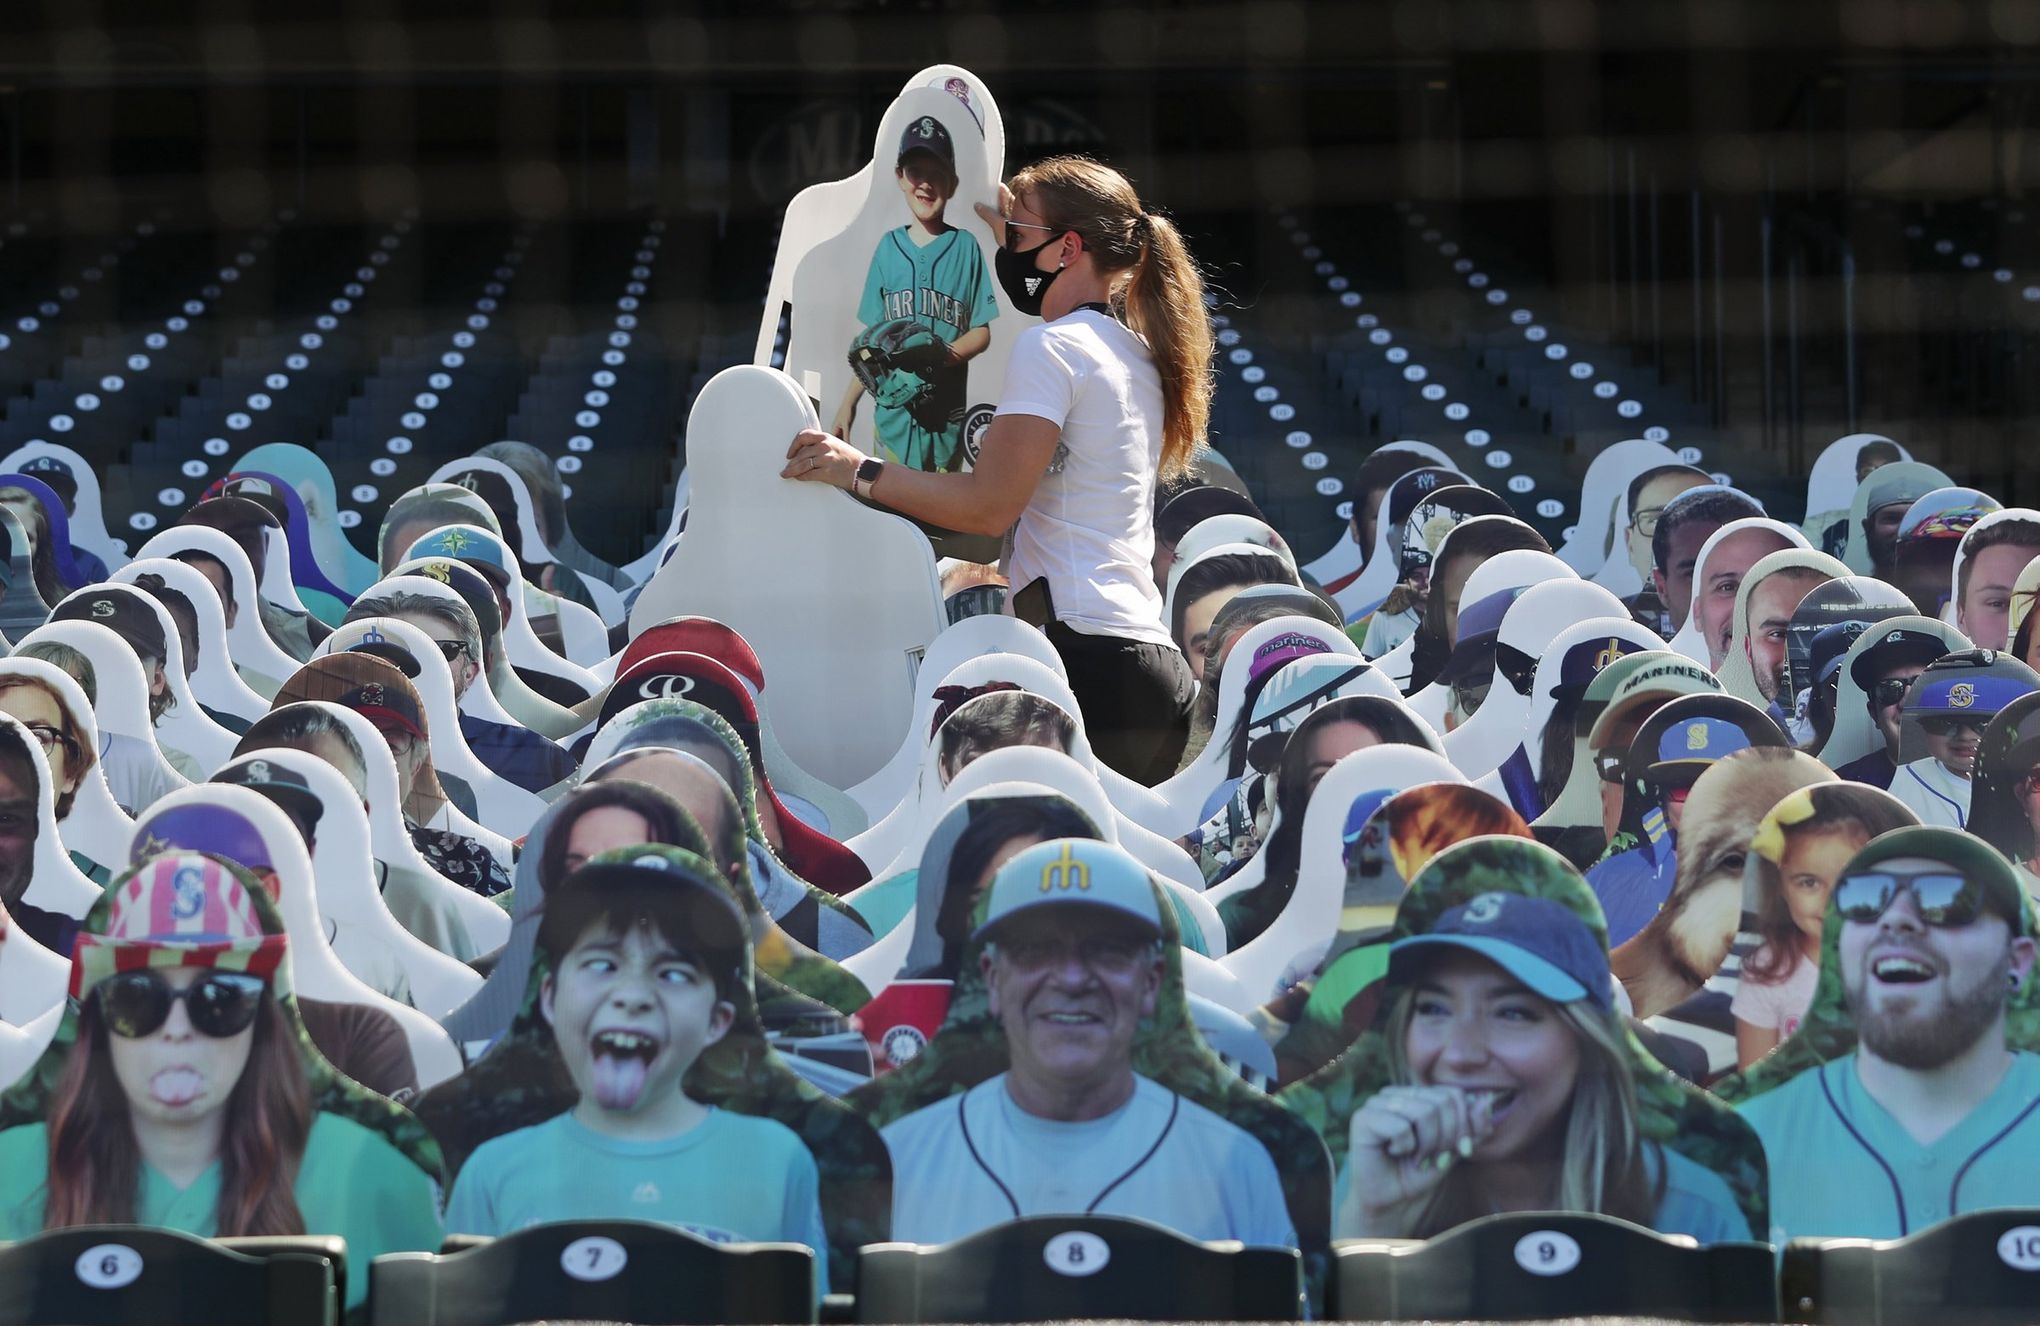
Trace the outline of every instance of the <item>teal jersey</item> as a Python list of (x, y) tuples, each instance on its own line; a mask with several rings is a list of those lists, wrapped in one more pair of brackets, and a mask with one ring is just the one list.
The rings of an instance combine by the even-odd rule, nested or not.
[[(960, 336), (997, 318), (999, 310), (975, 234), (954, 227), (925, 245), (915, 244), (906, 225), (882, 235), (871, 258), (857, 316), (864, 328), (900, 318), (911, 318), (933, 330), (946, 343), (953, 344)], [(879, 441), (900, 463), (923, 470), (960, 469), (963, 422), (967, 404), (967, 369), (962, 366), (921, 375), (935, 389), (924, 404), (911, 408), (874, 405), (874, 426)]]
[(819, 1292), (827, 1292), (827, 1247), (821, 1216), (816, 1163), (798, 1135), (777, 1121), (713, 1109), (700, 1124), (675, 1138), (627, 1142), (592, 1131), (567, 1112), (540, 1124), (500, 1136), (477, 1148), (459, 1173), (448, 1204), (447, 1225), (450, 1231), (496, 1237), (542, 1223), (572, 1220), (634, 1219), (669, 1224), (718, 1242), (794, 1242), (815, 1250)]
[(1898, 1238), (1963, 1213), (1986, 1209), (2040, 1206), (2040, 1055), (2019, 1052), (1997, 1089), (1961, 1122), (1928, 1145), (1919, 1142), (1862, 1088), (1853, 1054), (1808, 1071), (1738, 1107), (1762, 1140), (1769, 1162), (1773, 1242), (1781, 1246), (1790, 1237)]
[[(379, 1254), (403, 1251), (437, 1252), (442, 1240), (436, 1185), (429, 1176), (377, 1133), (338, 1115), (316, 1113), (293, 1191), (309, 1234), (340, 1236), (346, 1240), (350, 1267), (357, 1271), (346, 1278), (350, 1310), (365, 1302), (368, 1264)], [(41, 1230), (45, 1206), (48, 1146), (46, 1124), (33, 1124), (0, 1132), (0, 1242), (22, 1239)], [(144, 1162), (136, 1197), (135, 1222), (207, 1237), (215, 1236), (222, 1167), (216, 1162), (181, 1190)]]

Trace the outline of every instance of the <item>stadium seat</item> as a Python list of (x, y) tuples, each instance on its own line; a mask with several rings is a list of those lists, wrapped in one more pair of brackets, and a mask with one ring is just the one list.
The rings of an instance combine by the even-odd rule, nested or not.
[(306, 1236), (210, 1241), (167, 1229), (121, 1225), (68, 1227), (0, 1247), (0, 1326), (41, 1326), (44, 1322), (77, 1326), (117, 1326), (145, 1322), (160, 1326), (274, 1326), (278, 1323), (329, 1326), (339, 1321), (346, 1246), (339, 1238)]
[(615, 1322), (646, 1326), (688, 1323), (808, 1323), (815, 1319), (813, 1252), (796, 1244), (720, 1245), (682, 1231), (645, 1222), (603, 1221), (541, 1225), (495, 1240), (455, 1239), (440, 1254), (408, 1253), (380, 1256), (371, 1267), (368, 1301), (370, 1326), (503, 1326), (547, 1319)]
[(1334, 1245), (1335, 1269), (1327, 1317), (1346, 1320), (1409, 1321), (1432, 1319), (1534, 1320), (1593, 1316), (1648, 1317), (1691, 1322), (1756, 1322), (1777, 1320), (1772, 1248), (1760, 1243), (1725, 1243), (1700, 1248), (1687, 1238), (1663, 1236), (1623, 1220), (1586, 1214), (1526, 1213), (1488, 1216), (1428, 1240), (1357, 1240)]
[(1781, 1278), (1781, 1298), (1786, 1321), (1848, 1324), (1852, 1326), (1936, 1326), (2002, 1326), (2033, 1321), (2040, 1310), (2040, 1209), (1999, 1209), (1963, 1215), (1898, 1239), (1793, 1239), (1785, 1248)]
[(1141, 1220), (1093, 1216), (1046, 1216), (1013, 1221), (938, 1247), (891, 1243), (868, 1246), (860, 1254), (856, 1314), (861, 1323), (1061, 1321), (1069, 1319), (1298, 1321), (1302, 1302), (1302, 1257), (1295, 1249), (1247, 1248), (1235, 1242), (1203, 1243)]

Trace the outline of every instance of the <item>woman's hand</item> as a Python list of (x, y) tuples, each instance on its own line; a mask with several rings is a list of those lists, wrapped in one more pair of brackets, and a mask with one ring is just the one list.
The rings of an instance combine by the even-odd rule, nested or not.
[(998, 187), (997, 204), (996, 210), (982, 203), (976, 204), (976, 212), (987, 225), (995, 241), (995, 247), (1004, 248), (1006, 241), (1006, 217), (1010, 214), (1014, 201), (1014, 194), (1003, 181)]
[(1351, 1119), (1346, 1198), (1337, 1214), (1336, 1237), (1407, 1237), (1452, 1166), (1470, 1155), (1474, 1147), (1492, 1131), (1490, 1097), (1476, 1097), (1454, 1087), (1391, 1086), (1375, 1094)]
[(866, 457), (842, 439), (814, 428), (800, 432), (790, 445), (781, 477), (805, 481), (825, 483), (846, 491), (850, 489), (858, 467)]

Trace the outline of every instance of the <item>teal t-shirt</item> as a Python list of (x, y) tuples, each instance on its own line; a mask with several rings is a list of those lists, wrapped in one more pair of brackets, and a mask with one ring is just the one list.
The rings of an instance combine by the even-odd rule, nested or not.
[(1861, 1086), (1854, 1053), (1802, 1074), (1738, 1107), (1763, 1142), (1769, 1165), (1774, 1244), (1795, 1237), (1897, 1238), (1961, 1214), (1979, 1210), (2040, 1205), (2040, 1055), (2019, 1051), (1996, 1090), (1956, 1126), (1930, 1144), (1921, 1144)]
[[(398, 1251), (438, 1251), (442, 1238), (435, 1181), (380, 1135), (349, 1119), (321, 1112), (314, 1117), (294, 1191), (308, 1233), (343, 1237), (348, 1248), (348, 1308), (365, 1302), (369, 1264), (375, 1256)], [(46, 1124), (33, 1124), (0, 1132), (0, 1241), (20, 1240), (41, 1231), (45, 1206), (48, 1147)], [(145, 1163), (142, 1167), (135, 1216), (137, 1223), (178, 1230), (202, 1237), (214, 1237), (222, 1170), (217, 1161), (182, 1190)]]
[(819, 1292), (827, 1292), (827, 1248), (818, 1196), (818, 1171), (811, 1155), (797, 1133), (775, 1121), (713, 1108), (700, 1124), (675, 1138), (626, 1142), (593, 1131), (566, 1112), (540, 1124), (503, 1135), (477, 1148), (458, 1175), (448, 1204), (447, 1227), (451, 1232), (500, 1237), (537, 1224), (570, 1220), (633, 1219), (669, 1224), (718, 1242), (795, 1242), (815, 1250)]

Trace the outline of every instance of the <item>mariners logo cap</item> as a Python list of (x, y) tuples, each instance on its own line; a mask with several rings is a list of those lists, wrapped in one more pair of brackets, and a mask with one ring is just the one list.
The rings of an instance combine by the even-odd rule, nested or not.
[(276, 972), (288, 948), (284, 934), (266, 932), (254, 897), (231, 868), (209, 857), (175, 849), (141, 863), (114, 883), (104, 933), (83, 933), (77, 938), (71, 978), (72, 996), (82, 1000), (96, 985), (119, 972), (145, 968), (198, 967), (243, 972), (267, 979)]
[(67, 505), (76, 498), (78, 487), (77, 480), (70, 466), (56, 456), (40, 455), (28, 459), (19, 466), (17, 472), (41, 480), (62, 498)]
[(118, 635), (137, 655), (162, 661), (167, 657), (167, 641), (155, 603), (137, 590), (113, 586), (97, 586), (77, 592), (62, 602), (51, 612), (51, 621), (83, 621), (106, 627)]
[(308, 779), (296, 770), (258, 755), (238, 760), (220, 769), (209, 781), (220, 784), (244, 786), (268, 798), (296, 820), (301, 831), (310, 838), (324, 813), (324, 802), (311, 787)]
[(1852, 678), (1860, 689), (1867, 693), (1873, 689), (1880, 671), (1887, 668), (1913, 663), (1931, 664), (1952, 651), (1945, 636), (1934, 632), (1908, 627), (1884, 627), (1873, 642), (1862, 646), (1849, 665)]
[(912, 120), (902, 134), (898, 156), (902, 161), (910, 154), (917, 151), (928, 152), (953, 165), (955, 157), (952, 138), (941, 122), (931, 115), (922, 115)]
[(1417, 973), (1420, 959), (1443, 948), (1467, 951), (1492, 961), (1538, 996), (1559, 1004), (1586, 1000), (1605, 1010), (1611, 1007), (1609, 966), (1605, 950), (1584, 921), (1555, 899), (1495, 891), (1484, 893), (1441, 914), (1428, 932), (1398, 941), (1390, 949), (1390, 980), (1407, 985)]
[(1065, 838), (1040, 843), (1017, 854), (998, 870), (990, 887), (985, 919), (971, 935), (974, 942), (996, 937), (996, 930), (1012, 917), (1044, 907), (1085, 907), (1126, 918), (1158, 940), (1163, 934), (1154, 888), (1147, 869), (1120, 846), (1096, 840)]
[(475, 568), (495, 582), (499, 588), (507, 588), (516, 578), (503, 541), (494, 534), (475, 525), (457, 524), (439, 528), (420, 537), (404, 552), (403, 561), (440, 557), (449, 557)]

